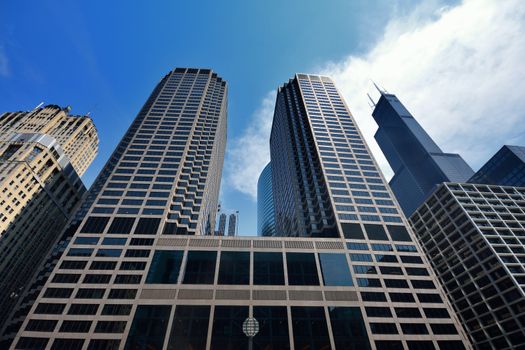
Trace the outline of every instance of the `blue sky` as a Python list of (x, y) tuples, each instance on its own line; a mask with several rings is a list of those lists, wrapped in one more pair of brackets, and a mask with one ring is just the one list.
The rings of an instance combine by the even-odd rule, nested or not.
[[(273, 106), (273, 91), (296, 72), (322, 72), (333, 75), (358, 121), (362, 120), (365, 136), (373, 131), (369, 109), (361, 108), (366, 92), (364, 81), (374, 78), (384, 83), (404, 101), (417, 118), (420, 112), (422, 125), (449, 151), (463, 151), (475, 167), (501, 144), (509, 140), (522, 142), (523, 137), (514, 135), (510, 126), (493, 138), (494, 146), (477, 149), (474, 138), (461, 143), (453, 140), (463, 135), (439, 127), (444, 114), (461, 111), (461, 104), (452, 98), (451, 109), (432, 113), (433, 95), (450, 102), (451, 96), (434, 95), (440, 79), (461, 69), (469, 57), (485, 57), (484, 50), (503, 44), (500, 40), (479, 40), (484, 46), (468, 38), (477, 30), (493, 32), (494, 19), (485, 23), (481, 20), (487, 16), (497, 16), (497, 25), (513, 21), (516, 42), (508, 44), (518, 49), (501, 53), (512, 57), (523, 57), (523, 9), (520, 1), (509, 1), (510, 5), (493, 7), (488, 0), (452, 1), (282, 1), (157, 1), (78, 1), (26, 1), (3, 1), (0, 5), (0, 111), (27, 110), (41, 102), (72, 106), (72, 114), (92, 113), (101, 140), (99, 155), (84, 177), (86, 185), (92, 182), (158, 80), (171, 69), (179, 66), (210, 67), (229, 82), (228, 143), (221, 195), (224, 208), (240, 210), (240, 234), (256, 234), (256, 204), (253, 194), (253, 173), (259, 171), (266, 161), (267, 150), (258, 151), (267, 139), (267, 127)], [(503, 72), (494, 78), (484, 71), (488, 91), (516, 83), (522, 75)], [(483, 58), (469, 64), (481, 68), (490, 63), (508, 66), (517, 72), (516, 62), (498, 56), (488, 62)], [(458, 42), (456, 35), (440, 28), (451, 27), (450, 21), (472, 26), (465, 34), (465, 40)], [(449, 57), (456, 54), (438, 73), (429, 70), (440, 57)], [(472, 86), (460, 84), (452, 97), (472, 96)], [(414, 56), (426, 53), (408, 68), (404, 53), (418, 49)], [(435, 40), (444, 53), (425, 48), (425, 42)], [(511, 122), (523, 121), (523, 114), (516, 113)], [(470, 75), (480, 74), (479, 70), (466, 69)], [(510, 94), (512, 103), (522, 96)], [(414, 44), (407, 45), (402, 39), (408, 37)], [(428, 40), (423, 40), (420, 33), (426, 31)], [(472, 113), (482, 114), (482, 105)], [(449, 120), (463, 120), (460, 114)], [(382, 165), (381, 154), (375, 154)], [(468, 125), (462, 129), (467, 135)], [(255, 149), (248, 155), (246, 149)]]

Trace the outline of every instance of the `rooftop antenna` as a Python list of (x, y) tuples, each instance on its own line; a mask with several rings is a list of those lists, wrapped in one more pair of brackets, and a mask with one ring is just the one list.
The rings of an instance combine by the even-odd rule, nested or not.
[(382, 96), (383, 95), (386, 93), (388, 93), (386, 89), (382, 88), (381, 88), (372, 80), (371, 80), (374, 86)]
[(367, 93), (367, 95), (370, 101), (369, 106), (372, 110), (373, 109), (376, 107), (376, 104), (370, 95), (370, 94)]
[(33, 110), (35, 110), (39, 108), (44, 105), (44, 102), (39, 102), (41, 103), (37, 105)]

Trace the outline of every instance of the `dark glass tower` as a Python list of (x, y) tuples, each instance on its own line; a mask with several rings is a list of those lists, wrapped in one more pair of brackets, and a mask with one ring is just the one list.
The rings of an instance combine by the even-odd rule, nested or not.
[(432, 193), (438, 184), (445, 182), (465, 182), (473, 175), (473, 171), (459, 154), (444, 153), (398, 99), (394, 94), (382, 93), (372, 114), (379, 127), (375, 135), (376, 140), (394, 172), (394, 176), (389, 183), (405, 215), (409, 217), (418, 206), (422, 204), (426, 197)]
[(505, 145), (470, 178), (468, 182), (473, 183), (506, 186), (525, 187), (525, 147)]
[(275, 217), (272, 186), (272, 178), (271, 163), (268, 163), (261, 173), (258, 180), (257, 189), (257, 234), (260, 236), (273, 236), (276, 234), (275, 229)]

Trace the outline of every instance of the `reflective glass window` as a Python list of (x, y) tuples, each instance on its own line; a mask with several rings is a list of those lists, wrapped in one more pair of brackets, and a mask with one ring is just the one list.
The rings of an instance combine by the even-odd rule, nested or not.
[(346, 258), (345, 254), (319, 253), (319, 257), (321, 269), (323, 280), (324, 285), (329, 286), (352, 286), (353, 284), (352, 279), (349, 267)]
[(167, 305), (138, 305), (126, 342), (125, 349), (162, 349), (166, 330), (171, 310), (171, 306)]
[(253, 316), (259, 323), (259, 332), (253, 339), (254, 348), (257, 349), (273, 350), (282, 349), (290, 349), (289, 343), (288, 320), (286, 307), (274, 306), (255, 306), (253, 309)]
[(288, 281), (290, 285), (319, 285), (318, 275), (316, 266), (315, 257), (313, 253), (286, 253), (288, 276)]
[(214, 312), (213, 328), (212, 329), (211, 350), (238, 349), (244, 349), (248, 348), (248, 337), (242, 332), (242, 325), (244, 321), (248, 316), (249, 310), (247, 306), (216, 306)]
[(184, 252), (177, 250), (157, 250), (154, 254), (152, 262), (150, 266), (146, 281), (146, 283), (175, 284), (177, 282)]
[(177, 305), (167, 348), (169, 350), (186, 349), (201, 350), (205, 350), (207, 338), (210, 312), (210, 306), (199, 306)]
[(183, 280), (183, 284), (213, 284), (215, 275), (215, 266), (217, 258), (217, 253), (213, 251), (189, 251), (188, 254)]
[(243, 285), (249, 284), (250, 260), (250, 252), (240, 252), (222, 251), (220, 258), (218, 284)]
[(282, 253), (272, 252), (254, 252), (254, 264), (253, 281), (254, 285), (284, 285), (284, 273)]
[(329, 349), (331, 348), (324, 310), (322, 307), (302, 307), (291, 307), (292, 323), (294, 338), (294, 344), (296, 349)]
[(328, 309), (336, 349), (353, 349), (358, 350), (370, 349), (370, 345), (368, 337), (361, 312), (359, 307), (329, 307)]

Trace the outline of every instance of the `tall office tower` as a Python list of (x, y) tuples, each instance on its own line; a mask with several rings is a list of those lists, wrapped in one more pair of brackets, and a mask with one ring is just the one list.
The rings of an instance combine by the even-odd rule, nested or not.
[(373, 116), (379, 127), (375, 135), (376, 140), (394, 172), (394, 176), (389, 183), (405, 215), (409, 217), (435, 189), (441, 182), (465, 182), (473, 175), (473, 171), (467, 163), (457, 154), (444, 153), (425, 131), (395, 95), (382, 92), (373, 112)]
[(224, 236), (226, 231), (226, 227), (227, 215), (224, 213), (220, 213), (219, 218), (218, 226), (218, 230), (216, 231), (216, 235), (223, 236)]
[(39, 266), (60, 238), (62, 230), (77, 208), (86, 190), (76, 170), (83, 172), (97, 154), (98, 138), (91, 118), (80, 116), (69, 116), (68, 110), (55, 106), (48, 106), (28, 112), (4, 113), (0, 118), (0, 253), (0, 315), (0, 329)]
[(39, 134), (46, 135), (53, 138), (60, 147), (79, 176), (82, 176), (97, 154), (98, 150), (98, 135), (95, 127), (91, 119), (86, 116), (73, 116), (69, 115), (70, 107), (62, 108), (55, 105), (49, 105), (42, 108), (39, 107), (29, 112), (6, 112), (0, 116), (0, 140), (7, 141), (15, 134)]
[(489, 184), (505, 186), (525, 187), (525, 147), (504, 145), (499, 151), (476, 172), (468, 181), (469, 183)]
[[(312, 96), (330, 94), (319, 120), (330, 124), (331, 134), (322, 142), (333, 143), (338, 148), (336, 157), (319, 163), (324, 181), (326, 169), (339, 170), (341, 179), (330, 179), (330, 192), (320, 194), (345, 200), (344, 208), (333, 209), (338, 216), (334, 219), (345, 235), (332, 238), (194, 236), (173, 234), (169, 217), (150, 216), (147, 205), (137, 213), (125, 214), (116, 209), (111, 214), (102, 212), (95, 208), (112, 208), (130, 198), (124, 194), (137, 189), (113, 189), (112, 183), (148, 186), (147, 193), (164, 189), (164, 178), (175, 175), (162, 173), (166, 158), (154, 160), (159, 169), (139, 165), (138, 160), (131, 167), (125, 157), (151, 157), (146, 152), (174, 151), (169, 144), (135, 142), (136, 137), (153, 125), (173, 134), (170, 143), (179, 138), (178, 124), (164, 126), (182, 117), (150, 114), (166, 87), (177, 91), (181, 86), (194, 86), (194, 80), (202, 79), (206, 96), (217, 88), (217, 103), (225, 108), (225, 84), (209, 71), (177, 69), (163, 79), (133, 124), (94, 185), (99, 186), (96, 198), (25, 320), (13, 343), (13, 348), (136, 349), (244, 349), (252, 342), (254, 349), (416, 349), (463, 349), (469, 345), (424, 257), (406, 229), (402, 215), (361, 212), (354, 217), (341, 216), (353, 206), (398, 209), (350, 115), (331, 81), (326, 77), (299, 75), (291, 83), (305, 90), (312, 89)], [(384, 188), (371, 187), (352, 194), (331, 183), (348, 184), (344, 172), (352, 170), (348, 177), (363, 179), (355, 182)], [(243, 332), (243, 323), (249, 317), (256, 318), (260, 331), (250, 339)], [(225, 110), (211, 119), (220, 131)], [(353, 162), (341, 161), (351, 156), (354, 144), (362, 157), (355, 157)], [(177, 184), (169, 189), (171, 197), (178, 197), (178, 190), (187, 188)], [(153, 169), (156, 173), (140, 174), (136, 172)], [(398, 217), (399, 221), (385, 221), (384, 217)], [(192, 89), (183, 92), (191, 97)], [(324, 110), (329, 102), (333, 109)], [(206, 222), (208, 215), (198, 219)]]
[[(42, 319), (42, 313), (55, 315), (55, 321), (30, 321), (28, 327), (22, 326), (21, 332), (32, 332), (44, 329), (61, 317), (65, 319), (56, 333), (47, 333), (48, 338), (62, 338), (54, 342), (54, 347), (69, 346), (76, 349), (76, 342), (68, 338), (72, 331), (80, 338), (96, 338), (92, 344), (113, 344), (110, 338), (120, 338), (108, 334), (118, 332), (126, 317), (128, 305), (118, 304), (135, 298), (135, 283), (143, 279), (140, 270), (150, 265), (154, 256), (165, 262), (177, 263), (169, 254), (152, 254), (153, 247), (176, 245), (175, 235), (209, 235), (214, 225), (226, 138), (226, 82), (209, 70), (177, 68), (165, 76), (155, 88), (96, 180), (87, 198), (88, 207), (82, 207), (86, 214), (81, 221), (70, 245), (51, 274), (35, 304), (29, 313), (28, 318)], [(91, 310), (96, 306), (88, 301), (100, 303), (105, 291), (109, 292), (95, 336), (84, 333), (86, 325), (93, 323), (92, 311), (77, 309), (85, 307)], [(62, 303), (53, 303), (70, 292), (73, 279), (79, 285), (68, 305), (67, 315), (40, 308), (48, 306), (62, 308)], [(15, 348), (38, 347), (49, 339), (36, 339), (30, 335), (14, 342)], [(172, 243), (157, 243), (160, 237), (167, 237)], [(111, 278), (113, 284), (123, 288), (112, 288), (107, 284)], [(143, 316), (140, 307), (136, 319)], [(100, 328), (103, 324), (114, 329)], [(47, 324), (35, 328), (34, 324)], [(113, 271), (118, 266), (120, 272)]]
[(270, 162), (263, 170), (258, 180), (257, 189), (257, 232), (258, 236), (276, 236), (275, 223), (275, 212), (273, 200), (271, 163)]
[(228, 224), (228, 236), (237, 236), (237, 229), (238, 213), (234, 213), (229, 215)]
[(525, 188), (463, 183), (445, 183), (438, 188), (410, 218), (411, 225), (442, 283), (474, 346), (478, 349), (520, 349), (525, 347)]

